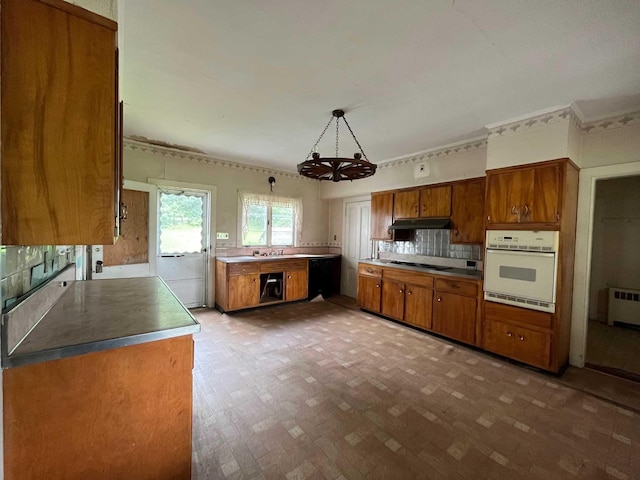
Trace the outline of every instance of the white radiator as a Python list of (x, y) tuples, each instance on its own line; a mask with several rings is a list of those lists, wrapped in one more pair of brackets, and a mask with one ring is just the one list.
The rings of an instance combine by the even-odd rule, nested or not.
[(640, 326), (640, 291), (613, 287), (609, 287), (609, 293), (608, 316), (607, 324), (611, 325), (615, 322), (625, 323)]

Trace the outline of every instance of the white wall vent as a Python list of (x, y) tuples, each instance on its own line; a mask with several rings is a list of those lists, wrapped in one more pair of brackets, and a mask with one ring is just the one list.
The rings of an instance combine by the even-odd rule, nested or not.
[(612, 326), (614, 322), (620, 322), (640, 326), (640, 290), (635, 290), (610, 287), (609, 292), (608, 319), (607, 323)]

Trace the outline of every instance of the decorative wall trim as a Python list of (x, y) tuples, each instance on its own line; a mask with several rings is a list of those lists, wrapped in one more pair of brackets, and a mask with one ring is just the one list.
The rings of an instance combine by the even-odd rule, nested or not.
[(279, 170), (258, 166), (217, 159), (208, 155), (199, 153), (182, 151), (175, 149), (148, 144), (127, 138), (125, 138), (123, 144), (124, 150), (134, 151), (153, 154), (158, 156), (193, 161), (204, 164), (219, 167), (231, 168), (248, 172), (270, 175), (277, 175), (308, 182), (317, 182), (317, 180), (301, 176), (297, 173)]
[(587, 134), (594, 133), (621, 128), (640, 123), (640, 111), (635, 111), (637, 112), (628, 113), (591, 122), (582, 123), (579, 127), (582, 133)]
[(415, 164), (437, 158), (439, 158), (480, 149), (487, 148), (487, 137), (481, 137), (469, 140), (463, 142), (435, 148), (421, 153), (393, 160), (378, 163), (378, 169), (384, 169), (399, 166)]
[(502, 136), (518, 134), (524, 131), (530, 130), (557, 123), (565, 122), (569, 118), (576, 116), (571, 107), (567, 107), (555, 111), (546, 113), (517, 121), (494, 126), (489, 129), (488, 136), (489, 138), (498, 136)]

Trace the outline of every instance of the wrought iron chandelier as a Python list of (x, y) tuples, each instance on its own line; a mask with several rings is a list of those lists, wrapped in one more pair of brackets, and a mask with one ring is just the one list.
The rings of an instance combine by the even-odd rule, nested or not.
[[(296, 166), (300, 175), (320, 180), (329, 180), (336, 182), (343, 180), (354, 180), (369, 177), (375, 173), (377, 166), (369, 162), (361, 146), (346, 119), (343, 110), (337, 109), (332, 112), (332, 116), (308, 155), (305, 161)], [(341, 118), (347, 127), (360, 151), (354, 154), (353, 158), (339, 157), (339, 126)], [(321, 157), (317, 150), (318, 144), (335, 118), (336, 120), (336, 134), (335, 157)]]

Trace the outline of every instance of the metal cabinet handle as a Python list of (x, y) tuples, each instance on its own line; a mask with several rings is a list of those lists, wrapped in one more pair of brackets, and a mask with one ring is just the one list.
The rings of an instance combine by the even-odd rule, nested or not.
[(513, 333), (509, 331), (507, 331), (506, 334), (508, 337), (512, 337), (513, 335)]
[(442, 301), (442, 297), (438, 297), (437, 300), (437, 302), (441, 302)]
[(519, 340), (524, 341), (525, 339), (526, 338), (522, 335), (518, 335), (519, 339)]
[(400, 288), (399, 293), (404, 293), (404, 291), (405, 290), (401, 289)]
[(408, 295), (412, 295), (412, 291), (408, 291), (407, 293)]
[(368, 269), (367, 267), (366, 272), (371, 273), (373, 273), (373, 270), (369, 268)]
[(487, 221), (490, 222), (491, 221), (491, 217), (489, 214), (487, 217)]
[(288, 275), (287, 278), (290, 279), (291, 279), (291, 275)]
[(524, 214), (523, 214), (525, 217), (529, 215), (531, 212), (530, 208), (525, 203), (524, 208)]
[(514, 215), (516, 215), (518, 214), (520, 209), (519, 206), (515, 205), (513, 205), (511, 209), (511, 213)]
[(253, 282), (256, 283), (256, 279), (254, 277)]
[(376, 288), (379, 288), (381, 286), (378, 284), (376, 284)]

